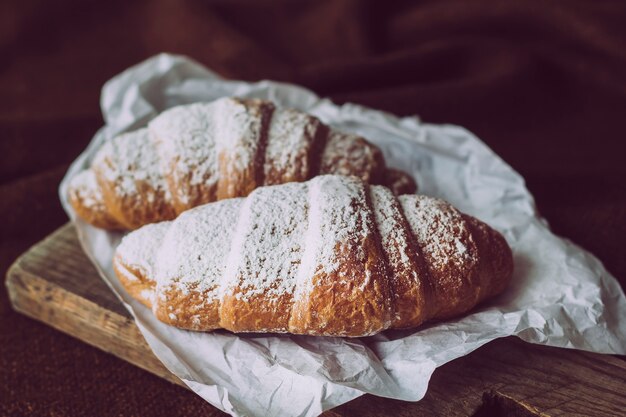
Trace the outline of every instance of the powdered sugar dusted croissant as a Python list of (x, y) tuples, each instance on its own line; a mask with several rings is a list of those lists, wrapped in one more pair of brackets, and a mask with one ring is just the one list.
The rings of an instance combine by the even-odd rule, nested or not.
[(236, 332), (287, 332), (299, 334), (363, 337), (390, 328), (412, 328), (428, 320), (446, 318), (464, 313), (480, 302), (503, 291), (512, 276), (512, 254), (503, 237), (484, 223), (460, 212), (442, 200), (419, 195), (394, 196), (390, 190), (352, 177), (324, 175), (305, 182), (258, 188), (247, 197), (230, 199), (197, 207), (185, 212), (175, 220), (146, 226), (127, 235), (117, 249), (113, 264), (119, 279), (131, 295), (150, 307), (161, 321), (181, 328), (202, 331), (224, 328)]
[(120, 135), (105, 144), (97, 153), (88, 174), (82, 174), (74, 178), (69, 189), (70, 201), (79, 216), (95, 226), (110, 229), (134, 229), (146, 224), (175, 218), (179, 213), (202, 204), (227, 198), (245, 196), (259, 186), (305, 181), (318, 174), (354, 175), (371, 183), (387, 183), (406, 192), (413, 192), (416, 186), (409, 175), (386, 169), (382, 154), (378, 148), (359, 136), (335, 131), (322, 124), (317, 118), (296, 110), (277, 108), (268, 100), (223, 98), (209, 103), (198, 103), (174, 107), (162, 113), (150, 122), (148, 127)]

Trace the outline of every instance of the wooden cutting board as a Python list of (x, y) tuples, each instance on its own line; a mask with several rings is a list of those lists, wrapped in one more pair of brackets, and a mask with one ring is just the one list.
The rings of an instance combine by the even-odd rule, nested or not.
[[(607, 416), (626, 415), (626, 362), (623, 358), (531, 345), (514, 338), (507, 338), (490, 343), (467, 356), (456, 360), (436, 370), (431, 380), (428, 392), (422, 402), (412, 403), (366, 395), (326, 413), (327, 416), (487, 416), (492, 415)], [(183, 385), (181, 381), (171, 374), (152, 353), (129, 314), (101, 279), (80, 247), (73, 225), (67, 224), (33, 247), (19, 258), (8, 271), (6, 284), (14, 309), (114, 355), (173, 383)], [(214, 409), (213, 416), (224, 416), (221, 411)]]

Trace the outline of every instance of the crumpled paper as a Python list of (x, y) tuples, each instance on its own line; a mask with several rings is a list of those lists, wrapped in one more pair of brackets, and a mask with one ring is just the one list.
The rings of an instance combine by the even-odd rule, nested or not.
[[(425, 124), (414, 118), (402, 118), (353, 104), (338, 106), (299, 86), (267, 81), (252, 83), (225, 80), (186, 57), (161, 54), (121, 73), (103, 86), (101, 105), (106, 125), (99, 130), (86, 150), (73, 162), (59, 188), (62, 204), (77, 227), (82, 246), (102, 276), (133, 316), (152, 350), (166, 367), (209, 403), (234, 416), (314, 416), (366, 393), (414, 402), (424, 397), (431, 374), (437, 367), (469, 353), (495, 338), (515, 335), (528, 342), (605, 353), (626, 354), (626, 299), (619, 285), (594, 256), (569, 241), (553, 235), (535, 208), (533, 198), (525, 187), (523, 178), (466, 129), (457, 126)], [(197, 333), (176, 329), (157, 321), (149, 310), (127, 295), (113, 273), (111, 259), (122, 235), (96, 229), (78, 219), (66, 199), (69, 179), (88, 166), (100, 144), (121, 132), (144, 126), (151, 118), (171, 106), (231, 96), (268, 98), (281, 106), (298, 108), (314, 115), (333, 127), (363, 135), (383, 149), (388, 165), (411, 173), (419, 183), (421, 193), (446, 199), (461, 210), (480, 219), (501, 231), (514, 251), (515, 271), (512, 285), (504, 294), (459, 319), (432, 324), (410, 331), (388, 331), (373, 337), (354, 339), (267, 334), (237, 335), (223, 331)]]

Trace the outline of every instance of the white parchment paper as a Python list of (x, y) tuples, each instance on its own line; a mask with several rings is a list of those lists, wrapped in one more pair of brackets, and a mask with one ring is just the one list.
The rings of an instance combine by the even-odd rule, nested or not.
[[(626, 354), (626, 300), (619, 285), (594, 256), (565, 239), (553, 235), (538, 214), (522, 177), (470, 132), (457, 126), (424, 124), (415, 118), (402, 118), (352, 104), (338, 106), (301, 87), (267, 81), (252, 83), (222, 80), (218, 75), (184, 57), (161, 54), (127, 70), (105, 84), (100, 102), (106, 124), (69, 169), (59, 189), (62, 205), (76, 225), (82, 246), (104, 279), (127, 307), (157, 357), (196, 393), (215, 406), (235, 416), (313, 416), (366, 393), (416, 402), (425, 395), (429, 379), (436, 367), (464, 355), (497, 338), (515, 335), (529, 342), (606, 353)], [(297, 108), (310, 113), (336, 128), (361, 134), (382, 148), (389, 165), (414, 174), (422, 193), (446, 199), (466, 213), (474, 215), (502, 232), (513, 250), (515, 263), (514, 283), (503, 295), (460, 319), (433, 324), (411, 331), (389, 331), (371, 338), (351, 339), (282, 335), (235, 335), (224, 331), (197, 333), (176, 329), (156, 321), (151, 312), (127, 295), (112, 272), (111, 258), (122, 235), (95, 229), (77, 218), (66, 198), (68, 180), (87, 166), (102, 143), (118, 133), (143, 126), (159, 112), (179, 104), (213, 100), (225, 95), (268, 98), (281, 106)]]

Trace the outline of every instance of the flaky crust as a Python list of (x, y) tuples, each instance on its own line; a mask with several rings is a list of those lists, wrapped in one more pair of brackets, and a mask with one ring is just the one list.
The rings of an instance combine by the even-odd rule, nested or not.
[(331, 174), (338, 175), (355, 176), (369, 183), (380, 183), (384, 180), (385, 165), (384, 158), (381, 151), (376, 146), (372, 145), (363, 138), (353, 134), (344, 133), (330, 130), (322, 156), (320, 170), (320, 174)]
[(385, 187), (389, 188), (395, 195), (412, 194), (416, 193), (418, 190), (415, 180), (408, 174), (400, 170), (388, 168), (384, 172), (384, 177), (382, 183)]
[(95, 174), (91, 170), (87, 170), (80, 173), (72, 179), (69, 188), (69, 201), (80, 218), (97, 227), (110, 230), (123, 230), (125, 227), (111, 215), (106, 206), (102, 192), (96, 181)]
[(269, 102), (257, 99), (244, 100), (240, 99), (230, 99), (219, 103), (218, 110), (221, 120), (228, 120), (230, 123), (224, 127), (225, 132), (220, 132), (221, 135), (232, 135), (231, 139), (224, 141), (225, 146), (218, 146), (223, 142), (217, 141), (218, 145), (217, 151), (220, 177), (217, 190), (217, 200), (248, 195), (254, 189), (263, 185), (263, 167), (268, 139), (268, 131), (270, 120), (274, 111), (274, 106)]
[[(432, 296), (432, 286), (429, 279), (429, 274), (424, 257), (410, 229), (399, 201), (394, 196), (391, 190), (381, 186), (371, 186), (371, 205), (380, 231), (379, 235), (390, 279), (395, 313), (392, 319), (393, 328), (406, 328), (415, 327), (431, 317), (432, 304), (427, 302)], [(388, 226), (384, 230), (382, 225)]]
[[(356, 337), (371, 335), (389, 328), (412, 328), (430, 320), (446, 319), (465, 313), (483, 301), (502, 292), (510, 281), (513, 270), (512, 253), (503, 237), (483, 222), (462, 213), (444, 201), (420, 195), (394, 196), (389, 189), (344, 176), (321, 176), (302, 184), (261, 187), (245, 199), (227, 200), (195, 208), (172, 222), (144, 227), (126, 236), (117, 250), (114, 260), (115, 271), (132, 296), (149, 305), (160, 320), (180, 328), (202, 331), (222, 328), (235, 332), (263, 332)], [(171, 248), (175, 248), (184, 258), (170, 256)], [(151, 241), (152, 248), (145, 248), (145, 241)], [(153, 288), (153, 296), (148, 296), (146, 290)]]
[(145, 224), (160, 221), (173, 219), (176, 214), (171, 202), (170, 193), (158, 167), (158, 159), (156, 151), (150, 141), (147, 129), (140, 129), (134, 132), (120, 135), (107, 142), (96, 156), (92, 164), (92, 169), (102, 194), (104, 205), (110, 215), (120, 224), (129, 229), (135, 229)]
[(147, 307), (151, 307), (153, 303), (152, 296), (154, 294), (155, 286), (155, 282), (153, 279), (146, 277), (144, 272), (141, 269), (125, 263), (121, 259), (116, 259), (113, 263), (115, 273), (122, 284), (128, 293)]
[(92, 205), (79, 196), (80, 192), (71, 184), (69, 190), (70, 202), (79, 216), (93, 225), (106, 229), (135, 229), (146, 224), (173, 219), (179, 214), (196, 206), (228, 198), (245, 196), (260, 186), (305, 181), (319, 174), (354, 175), (369, 183), (389, 185), (396, 194), (414, 192), (414, 181), (407, 175), (395, 170), (387, 170), (382, 152), (362, 137), (333, 130), (314, 117), (293, 109), (280, 109), (267, 100), (253, 99), (223, 98), (209, 103), (199, 103), (171, 108), (162, 113), (150, 122), (148, 127), (114, 137), (102, 146), (87, 172), (96, 179), (91, 188)]

